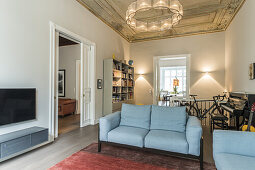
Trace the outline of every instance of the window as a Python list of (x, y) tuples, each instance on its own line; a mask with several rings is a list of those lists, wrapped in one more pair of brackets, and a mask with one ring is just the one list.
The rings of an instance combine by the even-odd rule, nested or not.
[(174, 89), (173, 82), (176, 77), (179, 81), (179, 85), (177, 88), (177, 92), (180, 94), (185, 94), (186, 92), (186, 66), (174, 66), (170, 67), (160, 67), (160, 90), (167, 91), (171, 92), (169, 93), (174, 93)]
[[(154, 72), (154, 79), (153, 86), (154, 84), (153, 103), (157, 104), (158, 100), (161, 99), (162, 95), (169, 94), (169, 93), (174, 94), (174, 90), (175, 90), (177, 90), (177, 94), (179, 94), (175, 96), (178, 98), (188, 97), (189, 95), (190, 73), (190, 59), (191, 55), (189, 54), (183, 54), (179, 55), (156, 56), (153, 58)], [(178, 80), (179, 86), (175, 89), (173, 88), (174, 80), (176, 77), (179, 81)]]

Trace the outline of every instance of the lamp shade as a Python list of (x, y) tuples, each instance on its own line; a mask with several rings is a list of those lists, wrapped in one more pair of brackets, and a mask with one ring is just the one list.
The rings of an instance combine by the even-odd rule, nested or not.
[(153, 7), (156, 8), (160, 8), (164, 7), (169, 6), (169, 0), (154, 0), (153, 3)]
[(145, 10), (151, 7), (152, 7), (152, 3), (151, 0), (137, 0), (137, 10)]
[(173, 86), (179, 86), (179, 80), (178, 79), (174, 79), (173, 82)]
[(126, 21), (129, 26), (136, 31), (141, 32), (153, 32), (162, 31), (170, 29), (179, 23), (183, 16), (183, 7), (179, 1), (180, 0), (136, 0), (131, 3), (128, 7), (128, 8), (126, 12)]

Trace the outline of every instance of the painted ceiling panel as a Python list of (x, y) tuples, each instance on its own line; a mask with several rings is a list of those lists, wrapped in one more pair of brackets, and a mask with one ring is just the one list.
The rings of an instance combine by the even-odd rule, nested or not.
[[(125, 20), (125, 14), (129, 5), (136, 0), (77, 0), (81, 5), (90, 10), (93, 14), (99, 18), (117, 32), (125, 39), (130, 42), (137, 42), (158, 39), (171, 38), (190, 35), (196, 34), (200, 34), (216, 32), (225, 31), (228, 26), (231, 22), (233, 18), (241, 7), (245, 0), (179, 0), (183, 6), (184, 10), (184, 14), (183, 18), (178, 25), (172, 28), (174, 29), (157, 32), (138, 32), (130, 27)], [(147, 19), (153, 19), (154, 14), (149, 14)], [(143, 17), (142, 15), (137, 17)]]

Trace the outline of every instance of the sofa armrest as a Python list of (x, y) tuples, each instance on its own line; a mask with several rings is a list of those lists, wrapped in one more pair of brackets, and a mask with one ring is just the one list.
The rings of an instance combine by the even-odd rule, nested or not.
[(99, 137), (100, 141), (108, 141), (108, 132), (109, 132), (113, 129), (119, 126), (120, 122), (120, 111), (113, 113), (104, 117), (100, 118), (99, 123)]
[(193, 116), (189, 116), (186, 127), (186, 137), (189, 147), (189, 154), (197, 156), (201, 155), (200, 154), (200, 142), (202, 135), (202, 129), (200, 120), (197, 117)]
[(255, 156), (255, 133), (253, 132), (232, 131), (223, 130), (215, 130), (213, 134), (213, 155), (214, 155), (218, 153), (226, 153), (242, 155), (249, 156)]

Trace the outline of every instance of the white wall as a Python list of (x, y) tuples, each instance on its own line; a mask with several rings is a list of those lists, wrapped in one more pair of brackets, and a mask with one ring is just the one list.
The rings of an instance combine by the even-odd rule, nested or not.
[[(149, 92), (153, 87), (153, 56), (160, 56), (180, 54), (191, 54), (191, 93), (197, 94), (202, 98), (207, 98), (222, 92), (226, 86), (229, 91), (249, 91), (254, 92), (255, 81), (248, 80), (248, 65), (255, 60), (255, 50), (254, 46), (255, 42), (255, 24), (253, 18), (255, 15), (255, 1), (248, 0), (241, 9), (226, 32), (168, 39), (137, 43), (130, 44), (126, 41), (77, 2), (73, 0), (11, 0), (0, 0), (0, 80), (0, 88), (31, 87), (37, 87), (37, 120), (6, 126), (0, 127), (0, 134), (32, 126), (39, 126), (48, 127), (49, 119), (49, 69), (50, 35), (49, 20), (91, 41), (95, 42), (97, 47), (96, 56), (96, 79), (103, 79), (103, 58), (111, 58), (113, 53), (120, 58), (124, 58), (128, 60), (130, 55), (134, 62), (136, 74), (145, 74), (142, 78), (137, 79), (135, 87), (135, 93), (136, 103), (152, 104), (152, 96)], [(102, 113), (102, 90), (96, 90), (96, 118), (100, 117)], [(207, 78), (203, 76), (206, 71), (210, 72), (211, 77)]]
[(65, 79), (66, 77), (65, 86), (65, 98), (69, 98), (74, 99), (76, 98), (76, 75), (76, 60), (80, 60), (80, 45), (78, 44), (74, 45), (63, 46), (59, 48), (59, 68), (65, 70)]
[[(190, 72), (191, 76), (190, 81), (190, 88), (191, 94), (197, 94), (201, 98), (210, 98), (214, 95), (222, 93), (225, 89), (225, 33), (223, 32), (221, 33), (217, 33), (184, 37), (152, 41), (131, 44), (131, 57), (134, 61), (135, 71), (136, 74), (144, 74), (144, 76), (140, 77), (136, 80), (135, 89), (135, 97), (136, 103), (143, 104), (152, 104), (152, 94), (150, 94), (151, 89), (153, 89), (153, 56), (162, 56), (184, 54), (191, 54), (190, 65)], [(206, 77), (204, 72), (210, 72), (210, 77)]]
[(225, 53), (226, 59), (226, 86), (228, 91), (241, 91), (255, 93), (255, 80), (249, 80), (248, 72), (249, 68), (249, 64), (255, 63), (255, 23), (254, 19), (255, 13), (255, 0), (247, 0), (234, 19), (229, 27), (226, 32), (226, 55)]
[(167, 59), (161, 60), (159, 60), (159, 66), (162, 67), (167, 67), (182, 66), (186, 66), (187, 62), (186, 64), (186, 58), (182, 58), (184, 59), (173, 59), (165, 60)]
[[(103, 58), (111, 58), (113, 53), (120, 58), (128, 58), (129, 52), (129, 43), (122, 38), (115, 32), (78, 3), (74, 0), (4, 0), (0, 0), (0, 24), (1, 22), (0, 32), (0, 88), (25, 87), (33, 87), (37, 88), (37, 120), (14, 125), (4, 126), (0, 128), (0, 134), (1, 134), (28, 127), (35, 126), (49, 127), (49, 79), (50, 31), (49, 20), (91, 41), (96, 43), (97, 48), (96, 55), (96, 79), (103, 79)], [(96, 118), (100, 117), (102, 113), (102, 90), (96, 90)]]

